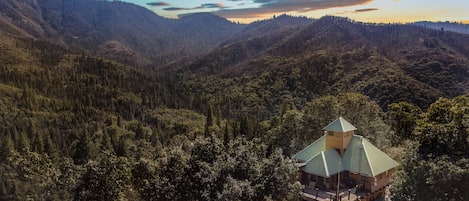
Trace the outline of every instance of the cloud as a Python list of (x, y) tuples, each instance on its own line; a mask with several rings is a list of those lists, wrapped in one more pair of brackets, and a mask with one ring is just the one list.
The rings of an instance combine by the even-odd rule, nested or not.
[(225, 5), (221, 3), (207, 3), (205, 4), (201, 4), (200, 6), (192, 8), (175, 7), (171, 7), (163, 8), (163, 10), (170, 11), (174, 11), (189, 10), (193, 10), (209, 8), (218, 8), (223, 9), (228, 7), (223, 6)]
[(177, 7), (166, 7), (168, 8), (163, 8), (163, 10), (168, 11), (176, 11), (187, 10), (191, 10), (187, 8)]
[(376, 11), (380, 9), (376, 8), (367, 8), (365, 9), (358, 9), (354, 11), (354, 13), (358, 13), (365, 12)]
[(250, 18), (261, 17), (272, 14), (276, 13), (295, 12), (299, 12), (299, 13), (323, 9), (338, 7), (343, 7), (366, 4), (374, 0), (346, 0), (348, 1), (340, 0), (254, 0), (255, 4), (256, 3), (262, 4), (258, 7), (254, 8), (232, 9), (222, 9), (213, 13), (226, 18)]
[(170, 4), (166, 2), (150, 2), (146, 4), (149, 6), (155, 7), (160, 6), (169, 6)]
[(365, 12), (376, 11), (380, 9), (377, 8), (366, 8), (364, 9), (350, 10), (334, 13), (337, 15), (346, 15), (360, 13)]
[(210, 8), (224, 8), (224, 5), (221, 3), (205, 3), (207, 4), (203, 4), (200, 6), (192, 9)]
[(274, 0), (254, 0), (254, 3), (269, 3), (274, 2)]
[(254, 0), (254, 3), (270, 3), (274, 2), (274, 0)]

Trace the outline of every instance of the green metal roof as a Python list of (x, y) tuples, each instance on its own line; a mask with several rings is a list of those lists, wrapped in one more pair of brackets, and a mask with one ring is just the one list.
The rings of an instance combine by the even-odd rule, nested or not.
[(346, 169), (352, 172), (364, 175), (373, 176), (374, 176), (371, 167), (370, 161), (369, 161), (366, 153), (365, 146), (363, 146), (362, 141), (363, 137), (362, 136), (354, 135), (344, 155), (343, 160), (345, 168)]
[(323, 130), (330, 131), (343, 132), (347, 132), (355, 130), (357, 130), (357, 128), (350, 123), (348, 121), (341, 117), (338, 118), (325, 127), (324, 126)]
[(303, 167), (303, 171), (304, 171), (311, 174), (318, 175), (324, 177), (329, 177), (338, 173), (344, 170), (344, 166), (340, 164), (340, 171), (339, 168), (339, 163), (342, 163), (342, 160), (340, 156), (336, 150), (333, 149), (325, 151), (322, 151), (305, 163), (307, 164)]
[(343, 160), (345, 169), (355, 173), (363, 174), (369, 176), (375, 176), (388, 170), (398, 166), (399, 164), (376, 147), (369, 142), (369, 141), (358, 135), (354, 135), (344, 155)]
[(326, 135), (323, 136), (293, 156), (293, 158), (303, 162), (301, 165), (302, 170), (308, 173), (326, 177), (337, 174), (339, 171), (339, 161), (341, 162), (340, 171), (345, 170), (370, 177), (375, 176), (381, 173), (398, 166), (399, 164), (392, 159), (369, 142), (369, 141), (358, 135), (354, 135), (343, 156), (342, 159), (339, 154), (335, 149), (325, 150), (326, 139)]
[(322, 151), (325, 151), (326, 147), (326, 137), (324, 134), (323, 136), (319, 138), (319, 139), (312, 143), (302, 150), (293, 156), (292, 158), (300, 161), (305, 162), (309, 160), (316, 155)]

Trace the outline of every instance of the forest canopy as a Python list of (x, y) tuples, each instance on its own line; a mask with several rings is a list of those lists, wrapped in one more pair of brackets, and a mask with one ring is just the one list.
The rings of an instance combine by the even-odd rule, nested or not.
[[(141, 31), (136, 28), (127, 33), (130, 25), (110, 27), (123, 31), (101, 30), (106, 26), (94, 25), (92, 18), (84, 13), (76, 13), (59, 24), (62, 11), (53, 12), (61, 1), (8, 1), (0, 2), (1, 9), (11, 9), (8, 13), (31, 24), (14, 24), (0, 16), (0, 200), (299, 200), (303, 187), (297, 180), (297, 168), (290, 157), (324, 134), (322, 128), (341, 115), (358, 128), (357, 132), (401, 164), (391, 183), (389, 196), (394, 200), (469, 200), (469, 193), (465, 188), (469, 183), (469, 69), (469, 38), (465, 35), (409, 25), (379, 25), (359, 23), (344, 18), (328, 16), (317, 20), (284, 16), (254, 23), (245, 27), (208, 15), (188, 16), (181, 21), (173, 21), (155, 16), (148, 17), (149, 21), (158, 24)], [(204, 19), (216, 23), (231, 37), (222, 35), (215, 29), (187, 25), (194, 19), (202, 19), (198, 23), (206, 26)], [(171, 38), (155, 40), (147, 47), (145, 32)], [(164, 31), (164, 26), (192, 31), (182, 35)], [(44, 19), (36, 19), (34, 10), (44, 8)], [(20, 16), (20, 6), (29, 6), (26, 13)], [(134, 12), (134, 20), (149, 13)], [(171, 42), (177, 39), (179, 46), (169, 50)], [(93, 15), (100, 14), (95, 4), (91, 6)], [(209, 49), (208, 53), (189, 57), (199, 51)], [(81, 1), (64, 1), (86, 7)], [(110, 9), (111, 14), (119, 14), (117, 9)], [(132, 48), (142, 53), (133, 55)], [(204, 36), (204, 30), (213, 30)], [(31, 6), (30, 2), (41, 2)]]

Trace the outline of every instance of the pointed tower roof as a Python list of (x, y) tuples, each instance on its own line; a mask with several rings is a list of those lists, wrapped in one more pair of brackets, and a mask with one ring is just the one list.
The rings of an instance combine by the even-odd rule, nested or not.
[(335, 120), (325, 127), (322, 129), (328, 131), (345, 132), (353, 131), (358, 129), (342, 117), (339, 117), (339, 118)]

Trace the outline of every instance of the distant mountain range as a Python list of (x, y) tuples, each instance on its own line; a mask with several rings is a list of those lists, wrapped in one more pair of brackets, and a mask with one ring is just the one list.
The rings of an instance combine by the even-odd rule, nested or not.
[[(233, 23), (225, 19), (209, 13), (201, 13), (186, 15), (179, 19), (168, 19), (160, 16), (142, 7), (129, 3), (116, 1), (76, 0), (36, 0), (26, 1), (4, 0), (0, 3), (0, 24), (5, 31), (19, 35), (46, 39), (65, 44), (69, 46), (91, 54), (104, 56), (116, 60), (129, 62), (136, 65), (155, 64), (164, 64), (184, 57), (204, 54), (221, 42), (228, 43), (238, 40), (242, 40), (260, 36), (279, 29), (288, 29), (298, 25), (312, 23), (313, 19), (280, 16), (275, 20), (263, 20), (246, 25)], [(415, 25), (436, 29), (442, 29), (462, 33), (469, 33), (469, 25), (450, 23), (416, 22)]]
[[(246, 25), (234, 23), (212, 14), (202, 13), (187, 15), (179, 19), (167, 19), (137, 5), (116, 1), (76, 0), (31, 0), (27, 1), (1, 0), (0, 5), (0, 32), (13, 38), (31, 38), (35, 40), (44, 40), (61, 46), (68, 51), (101, 57), (134, 66), (150, 66), (160, 70), (164, 79), (176, 75), (170, 82), (181, 87), (181, 102), (206, 93), (212, 96), (214, 91), (230, 89), (234, 91), (257, 84), (281, 87), (263, 89), (271, 100), (289, 95), (299, 108), (307, 101), (319, 96), (344, 92), (359, 92), (369, 96), (384, 108), (390, 103), (398, 101), (409, 101), (425, 107), (440, 97), (450, 97), (469, 92), (469, 35), (462, 34), (468, 25), (424, 22), (402, 25), (369, 24), (356, 22), (343, 18), (329, 16), (318, 19), (282, 15), (271, 19), (259, 21)], [(219, 84), (228, 83), (238, 77), (245, 77), (245, 81), (234, 86)], [(211, 77), (210, 81), (200, 82), (200, 77)], [(276, 101), (264, 104), (276, 105)]]
[(419, 21), (421, 22), (417, 22), (413, 23), (414, 25), (421, 26), (428, 28), (440, 30), (445, 31), (449, 31), (466, 34), (469, 34), (469, 24), (465, 24), (452, 22), (435, 22), (423, 21)]
[(164, 18), (144, 8), (133, 4), (116, 1), (76, 0), (34, 0), (28, 1), (4, 0), (0, 3), (0, 23), (4, 30), (18, 35), (49, 39), (89, 53), (95, 55), (101, 55), (112, 59), (129, 62), (140, 65), (155, 63), (164, 63), (182, 57), (202, 54), (209, 50), (215, 45), (225, 40), (242, 29), (244, 25), (236, 24), (214, 15), (205, 13), (189, 15), (177, 20)]

